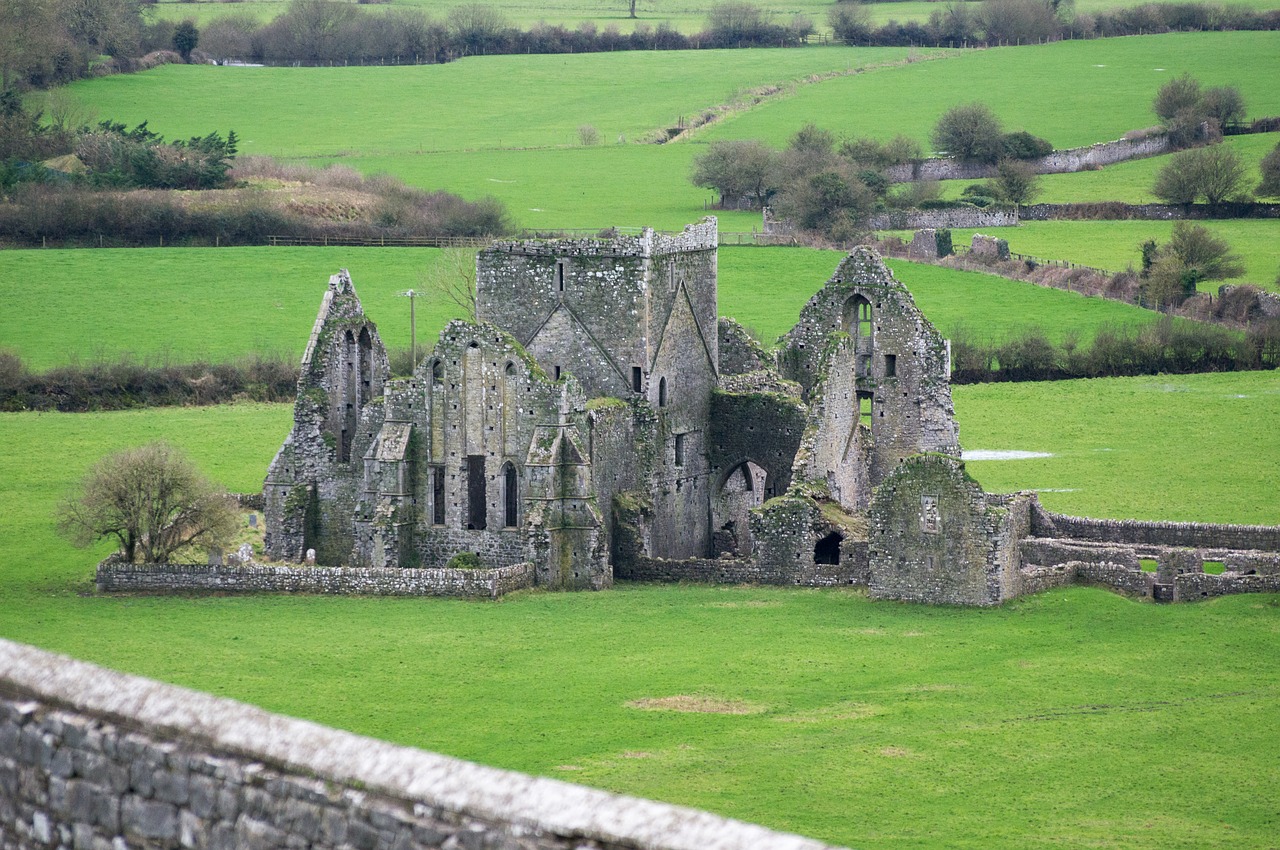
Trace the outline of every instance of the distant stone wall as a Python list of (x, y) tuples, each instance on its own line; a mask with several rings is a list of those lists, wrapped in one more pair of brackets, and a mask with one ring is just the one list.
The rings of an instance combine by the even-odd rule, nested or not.
[[(1173, 150), (1167, 136), (1159, 134), (1133, 140), (1123, 139), (1076, 148), (1054, 151), (1044, 157), (1027, 161), (1037, 174), (1071, 173), (1133, 159), (1154, 156)], [(993, 177), (996, 173), (996, 166), (959, 160), (952, 158), (931, 158), (886, 169), (885, 174), (890, 182), (909, 182), (919, 180), (975, 180)]]
[(1224, 203), (1215, 207), (1207, 204), (1174, 205), (1153, 203), (1145, 204), (1130, 204), (1114, 201), (1087, 203), (1063, 204), (1044, 203), (1024, 205), (1019, 208), (1019, 217), (1025, 221), (1064, 220), (1203, 220), (1225, 218), (1280, 219), (1280, 204), (1252, 203)]
[(1009, 227), (1018, 225), (1020, 218), (1018, 210), (1010, 208), (986, 209), (975, 207), (962, 207), (949, 209), (925, 210), (915, 209), (891, 211), (874, 215), (868, 220), (868, 227), (873, 230), (913, 230), (917, 229)]
[(486, 767), (281, 716), (226, 699), (112, 671), (0, 639), (0, 846), (22, 850), (50, 848), (190, 848), (270, 850), (277, 848), (396, 850), (726, 850), (748, 847), (764, 850), (824, 850), (825, 844), (702, 812)]
[(138, 565), (118, 563), (109, 559), (98, 565), (96, 580), (98, 590), (105, 592), (255, 592), (496, 598), (512, 591), (532, 587), (534, 580), (534, 566), (528, 562), (495, 569), (448, 569), (351, 568), (298, 566), (161, 565)]
[(1252, 526), (1178, 522), (1096, 519), (1070, 516), (1049, 512), (1038, 506), (1033, 510), (1031, 534), (1036, 537), (1069, 538), (1074, 540), (1121, 544), (1280, 552), (1280, 526)]
[(1156, 575), (1126, 564), (1102, 562), (1098, 563), (1072, 562), (1066, 565), (1069, 570), (1074, 569), (1074, 574), (1077, 580), (1099, 585), (1124, 593), (1141, 597), (1152, 598), (1156, 581)]

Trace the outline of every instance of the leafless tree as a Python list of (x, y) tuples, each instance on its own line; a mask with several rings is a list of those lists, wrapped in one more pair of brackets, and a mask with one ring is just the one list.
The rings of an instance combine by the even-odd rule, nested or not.
[(109, 455), (98, 461), (58, 509), (58, 530), (82, 548), (102, 539), (115, 539), (127, 562), (164, 563), (177, 551), (188, 546), (225, 546), (237, 528), (239, 517), (234, 502), (205, 478), (178, 449), (161, 441)]

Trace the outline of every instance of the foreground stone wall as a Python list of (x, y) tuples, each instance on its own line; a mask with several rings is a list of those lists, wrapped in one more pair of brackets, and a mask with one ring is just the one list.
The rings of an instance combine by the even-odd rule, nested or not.
[(141, 565), (119, 563), (108, 559), (97, 566), (96, 581), (98, 590), (105, 592), (210, 592), (224, 593), (249, 592), (422, 596), (496, 598), (513, 591), (534, 586), (534, 566), (528, 562), (494, 569), (451, 569), (349, 568), (290, 566), (181, 565), (177, 564)]
[(112, 671), (0, 639), (0, 847), (27, 850), (57, 846), (109, 850), (124, 848), (313, 848), (521, 850), (709, 850), (750, 847), (765, 850), (822, 850), (826, 844), (705, 813), (486, 767), (273, 714), (240, 703)]

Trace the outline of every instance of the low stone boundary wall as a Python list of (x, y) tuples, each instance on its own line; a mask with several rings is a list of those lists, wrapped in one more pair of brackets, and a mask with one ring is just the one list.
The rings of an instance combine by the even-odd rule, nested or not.
[(1078, 580), (1107, 587), (1128, 594), (1152, 599), (1157, 575), (1124, 564), (1072, 562), (1066, 565), (1075, 575)]
[(1174, 579), (1175, 601), (1189, 601), (1225, 595), (1248, 593), (1280, 593), (1280, 575), (1247, 575), (1228, 573), (1213, 575), (1196, 572), (1177, 575)]
[(1035, 594), (1062, 587), (1068, 586), (1074, 583), (1075, 575), (1074, 568), (1066, 564), (1060, 564), (1046, 567), (1038, 566), (1023, 567), (1019, 572), (1020, 586), (1019, 595)]
[(868, 221), (868, 227), (873, 230), (911, 230), (927, 228), (977, 228), (1018, 226), (1020, 220), (1018, 210), (1010, 208), (986, 209), (975, 207), (930, 210), (898, 210), (872, 215)]
[(1044, 538), (1067, 538), (1082, 541), (1139, 545), (1280, 552), (1280, 526), (1255, 526), (1178, 522), (1097, 519), (1063, 515), (1047, 511), (1037, 505), (1032, 512), (1031, 535)]
[(1215, 207), (1207, 204), (1172, 205), (1168, 204), (1131, 204), (1115, 201), (1089, 203), (1059, 204), (1044, 203), (1023, 205), (1018, 210), (1019, 219), (1025, 221), (1070, 220), (1096, 221), (1101, 220), (1201, 220), (1230, 218), (1259, 219), (1280, 218), (1280, 204), (1264, 203), (1224, 203)]
[[(1026, 161), (1037, 174), (1071, 173), (1134, 159), (1160, 155), (1174, 149), (1165, 134), (1154, 134), (1140, 139), (1122, 139), (1075, 148), (1054, 151), (1044, 157)], [(885, 174), (890, 182), (908, 182), (916, 180), (977, 180), (995, 176), (996, 170), (993, 165), (961, 161), (953, 158), (931, 158), (886, 169)]]
[(703, 812), (490, 768), (293, 719), (229, 700), (109, 670), (0, 639), (0, 846), (22, 850), (53, 847), (98, 848), (314, 848), (518, 850), (824, 850), (828, 845)]
[(1050, 567), (1071, 562), (1098, 563), (1112, 563), (1135, 569), (1140, 569), (1138, 558), (1132, 549), (1105, 545), (1082, 545), (1069, 541), (1051, 539), (1027, 538), (1019, 542), (1020, 555), (1024, 566), (1039, 566)]
[(215, 565), (138, 565), (118, 563), (108, 559), (97, 566), (96, 582), (99, 592), (235, 592), (432, 596), (475, 598), (497, 598), (509, 592), (534, 586), (534, 568), (530, 562), (494, 569), (431, 569), (363, 568), (253, 565), (243, 566)]
[(842, 547), (841, 565), (808, 564), (784, 571), (761, 566), (755, 558), (702, 558), (675, 560), (639, 557), (617, 572), (615, 577), (626, 580), (657, 582), (689, 582), (715, 584), (751, 584), (817, 587), (866, 586), (869, 576), (867, 544), (852, 544), (847, 541)]

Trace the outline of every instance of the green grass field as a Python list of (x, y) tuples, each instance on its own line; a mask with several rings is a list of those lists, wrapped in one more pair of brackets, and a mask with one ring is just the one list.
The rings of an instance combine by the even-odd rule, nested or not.
[[(1275, 76), (1280, 33), (1206, 33), (1127, 38), (945, 54), (951, 57), (915, 62), (936, 52), (834, 47), (793, 50), (707, 51), (484, 58), (417, 68), (252, 69), (178, 66), (78, 83), (70, 89), (102, 116), (133, 123), (149, 118), (152, 128), (172, 138), (234, 128), (243, 140), (241, 151), (348, 164), (367, 173), (386, 171), (421, 186), (447, 189), (471, 198), (490, 194), (506, 202), (517, 225), (533, 227), (677, 226), (700, 215), (713, 194), (688, 184), (692, 159), (716, 138), (762, 138), (779, 146), (808, 120), (846, 135), (890, 136), (901, 132), (926, 142), (930, 128), (944, 109), (980, 91), (1011, 127), (1024, 127), (1063, 147), (1116, 138), (1128, 130), (1153, 124), (1150, 101), (1159, 83), (1186, 69), (1206, 83), (1239, 85), (1254, 115), (1280, 113), (1280, 91), (1266, 82)], [(736, 100), (743, 91), (781, 82), (782, 92), (706, 127), (685, 144), (637, 144), (647, 133)], [(597, 127), (605, 143), (595, 148), (577, 145), (577, 128), (585, 122)], [(754, 214), (726, 214), (723, 230), (748, 230), (760, 223)], [(873, 71), (792, 86), (800, 78), (877, 66)]]
[[(520, 593), (499, 603), (316, 597), (98, 597), (91, 593), (92, 562), (105, 551), (75, 551), (53, 534), (50, 514), (57, 499), (96, 456), (162, 436), (186, 448), (206, 471), (233, 489), (254, 490), (290, 421), (285, 404), (99, 414), (0, 414), (0, 440), (25, 451), (0, 453), (0, 537), (9, 555), (0, 589), (0, 635), (371, 735), (493, 764), (687, 804), (853, 846), (1025, 847), (1031, 844), (1218, 847), (1265, 847), (1274, 834), (1275, 730), (1280, 722), (1280, 613), (1274, 597), (1238, 597), (1185, 606), (1153, 606), (1087, 588), (1055, 592), (986, 611), (879, 603), (842, 591), (628, 585), (599, 594)], [(1056, 452), (1052, 460), (969, 464), (985, 486), (1068, 489), (1042, 495), (1051, 508), (1071, 511), (1102, 504), (1101, 514), (1274, 522), (1280, 514), (1275, 465), (1258, 466), (1258, 457), (1280, 458), (1280, 379), (1274, 373), (956, 388), (962, 442), (968, 448), (1033, 448)], [(739, 715), (637, 711), (630, 700), (678, 695), (743, 701), (759, 712)], [(1135, 406), (1144, 412), (1143, 429), (1132, 427)]]
[[(500, 9), (513, 24), (525, 29), (540, 22), (576, 27), (583, 22), (594, 22), (600, 30), (613, 25), (623, 33), (631, 32), (638, 23), (652, 27), (665, 22), (682, 32), (693, 33), (704, 29), (711, 2), (663, 2), (642, 0), (637, 6), (637, 19), (628, 18), (628, 4), (619, 0), (604, 3), (599, 0), (552, 0), (548, 2), (516, 1), (501, 4)], [(249, 14), (268, 21), (288, 8), (286, 0), (246, 0), (230, 3), (225, 0), (161, 0), (150, 8), (157, 19), (179, 20), (192, 19), (202, 24), (228, 14)], [(832, 3), (821, 0), (765, 0), (757, 4), (774, 15), (776, 21), (787, 22), (797, 13), (809, 17), (821, 34), (829, 34), (825, 16)], [(908, 0), (904, 2), (869, 3), (870, 18), (879, 25), (889, 21), (925, 21), (938, 6), (938, 0)], [(460, 4), (454, 0), (398, 0), (369, 9), (419, 8), (437, 20), (444, 19), (450, 8)], [(1077, 13), (1092, 13), (1103, 10), (1139, 5), (1149, 0), (1078, 0), (1074, 7)], [(1240, 0), (1231, 4), (1256, 9), (1277, 8), (1276, 0)], [(1158, 3), (1176, 0), (1154, 0)]]
[[(409, 301), (400, 294), (409, 289), (424, 291), (424, 277), (441, 266), (437, 249), (265, 248), (29, 250), (0, 252), (0, 296), (12, 307), (0, 315), (0, 339), (36, 369), (132, 354), (133, 358), (179, 362), (206, 359), (217, 362), (257, 353), (280, 353), (292, 360), (301, 356), (329, 276), (340, 267), (348, 267), (368, 314), (376, 321), (385, 344), (396, 349), (409, 347)], [(984, 275), (892, 260), (893, 271), (912, 289), (918, 303), (945, 334), (964, 323), (970, 332), (998, 341), (1034, 324), (1057, 340), (1071, 330), (1087, 343), (1098, 327), (1140, 324), (1154, 320), (1154, 314), (1135, 307)], [(720, 249), (719, 310), (751, 327), (767, 345), (793, 326), (805, 302), (833, 274), (842, 254), (808, 249), (730, 247)], [(428, 295), (416, 300), (419, 345), (431, 345), (440, 329), (460, 312), (450, 301)], [(105, 310), (129, 320), (103, 322)]]

